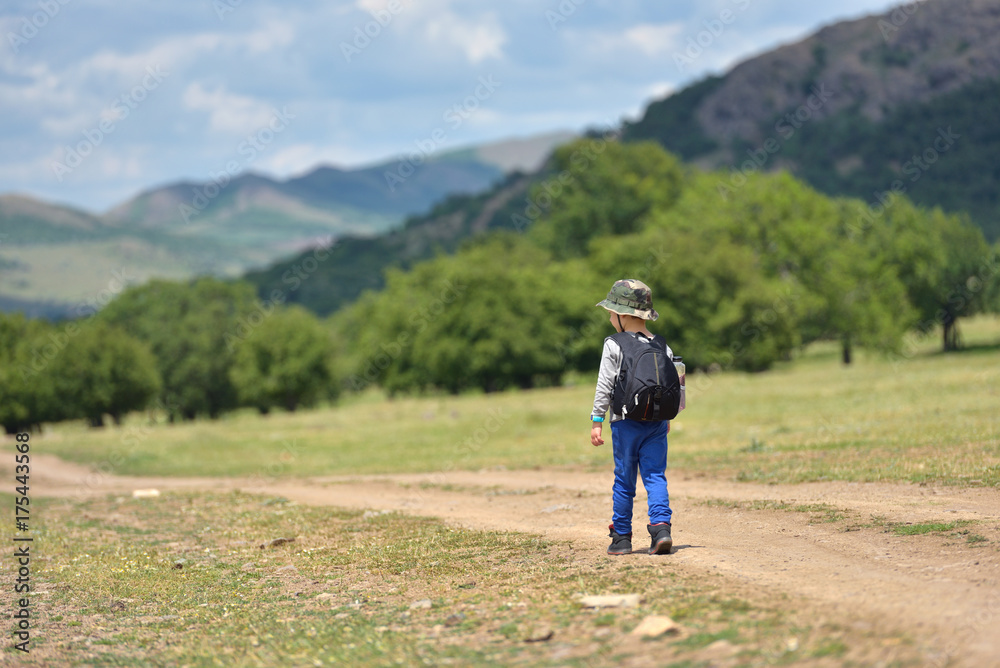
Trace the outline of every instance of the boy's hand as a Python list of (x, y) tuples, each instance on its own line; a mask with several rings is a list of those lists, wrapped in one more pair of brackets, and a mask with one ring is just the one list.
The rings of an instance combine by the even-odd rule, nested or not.
[(602, 423), (598, 422), (593, 423), (591, 433), (591, 442), (595, 447), (604, 444), (604, 441), (602, 437)]

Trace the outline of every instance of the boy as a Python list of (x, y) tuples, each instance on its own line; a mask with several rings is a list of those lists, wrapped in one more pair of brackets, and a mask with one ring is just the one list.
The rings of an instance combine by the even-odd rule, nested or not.
[[(627, 419), (612, 412), (611, 423), (615, 476), (613, 488), (613, 521), (609, 528), (612, 541), (607, 554), (620, 555), (631, 553), (633, 499), (635, 495), (637, 468), (648, 496), (649, 530), (651, 538), (650, 554), (669, 554), (672, 547), (671, 528), (671, 512), (665, 475), (669, 421), (645, 422)], [(617, 332), (627, 332), (645, 345), (658, 345), (646, 327), (646, 321), (657, 320), (658, 314), (652, 307), (651, 289), (638, 280), (620, 280), (614, 284), (606, 299), (598, 304), (609, 312), (610, 321)], [(612, 401), (616, 380), (620, 374), (623, 356), (621, 346), (609, 336), (604, 345), (592, 414), (591, 444), (595, 446), (603, 445), (602, 424)], [(668, 361), (672, 358), (672, 350), (658, 337), (665, 349)]]

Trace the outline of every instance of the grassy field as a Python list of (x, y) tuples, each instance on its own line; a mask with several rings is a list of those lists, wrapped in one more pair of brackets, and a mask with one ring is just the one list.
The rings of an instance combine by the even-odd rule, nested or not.
[[(697, 666), (725, 658), (729, 665), (862, 665), (890, 644), (896, 665), (918, 665), (914, 640), (905, 636), (885, 637), (798, 611), (783, 597), (724, 584), (719, 576), (682, 576), (657, 559), (582, 558), (532, 535), (452, 529), (434, 520), (400, 515), (303, 507), (283, 499), (243, 494), (170, 494), (154, 500), (114, 497), (84, 501), (42, 501), (37, 513), (44, 523), (35, 531), (33, 644), (29, 655), (17, 654), (18, 665), (171, 666), (551, 665), (556, 666), (630, 665), (633, 658), (656, 655), (656, 665)], [(682, 626), (675, 634), (649, 641), (629, 635), (647, 615), (668, 615)], [(638, 593), (644, 598), (638, 608), (583, 609), (578, 595)], [(296, 541), (262, 548), (274, 539), (298, 534)], [(2, 652), (11, 660), (15, 651), (7, 644)]]
[[(980, 318), (963, 324), (965, 351), (940, 355), (937, 336), (916, 342), (904, 355), (892, 359), (862, 355), (849, 367), (841, 366), (835, 345), (815, 345), (794, 360), (766, 373), (691, 374), (688, 386), (688, 409), (673, 423), (670, 439), (670, 468), (696, 470), (747, 481), (790, 482), (823, 480), (936, 482), (943, 484), (1000, 486), (1000, 318)], [(458, 469), (560, 467), (607, 467), (610, 447), (594, 448), (589, 444), (589, 412), (593, 397), (592, 377), (561, 388), (493, 394), (386, 399), (374, 392), (349, 398), (337, 406), (292, 414), (280, 413), (262, 417), (250, 412), (233, 413), (219, 420), (170, 425), (133, 414), (122, 427), (93, 430), (80, 423), (55, 424), (32, 441), (39, 452), (51, 452), (69, 460), (97, 465), (120, 474), (280, 476), (438, 471)]]
[[(775, 591), (670, 567), (654, 558), (609, 559), (600, 552), (580, 555), (534, 535), (454, 529), (436, 520), (403, 515), (298, 506), (287, 499), (236, 493), (167, 493), (154, 500), (115, 495), (85, 500), (33, 499), (33, 642), (31, 655), (16, 654), (8, 644), (0, 655), (21, 665), (155, 666), (274, 665), (632, 665), (654, 655), (658, 666), (871, 665), (889, 655), (893, 666), (921, 665), (920, 638), (863, 628), (818, 613)], [(937, 340), (923, 341), (903, 360), (865, 357), (844, 369), (835, 347), (817, 346), (772, 372), (754, 375), (727, 373), (690, 378), (689, 409), (672, 425), (670, 467), (743, 481), (865, 480), (924, 481), (971, 486), (1000, 486), (1000, 320), (983, 318), (966, 326), (967, 351), (946, 356), (934, 352)], [(276, 476), (535, 467), (608, 469), (610, 450), (588, 445), (592, 378), (562, 388), (501, 394), (385, 399), (375, 393), (352, 397), (341, 405), (295, 414), (235, 414), (217, 421), (170, 425), (133, 414), (124, 426), (93, 430), (79, 424), (58, 424), (31, 438), (33, 454), (50, 453), (118, 474)], [(885, 532), (901, 542), (946, 539), (970, 550), (994, 544), (993, 528), (957, 521), (914, 523), (855, 517), (833, 505), (770, 500), (736, 501), (706, 501), (739, 511), (788, 512), (844, 531)], [(579, 594), (643, 594), (639, 608), (588, 610), (579, 605)], [(682, 626), (678, 634), (649, 641), (628, 635), (649, 615), (669, 615)], [(269, 540), (295, 536), (295, 541), (271, 546)]]

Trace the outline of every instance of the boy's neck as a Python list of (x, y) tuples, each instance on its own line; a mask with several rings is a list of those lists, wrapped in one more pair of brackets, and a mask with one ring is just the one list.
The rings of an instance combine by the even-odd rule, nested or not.
[(624, 332), (637, 333), (642, 334), (648, 338), (652, 338), (653, 336), (646, 327), (644, 321), (640, 321), (639, 323), (624, 323)]

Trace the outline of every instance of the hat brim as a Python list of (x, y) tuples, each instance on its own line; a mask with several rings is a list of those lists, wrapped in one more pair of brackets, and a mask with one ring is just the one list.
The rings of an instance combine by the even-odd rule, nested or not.
[(641, 318), (642, 320), (655, 321), (658, 317), (658, 313), (653, 309), (645, 310), (641, 310), (626, 306), (620, 305), (606, 299), (595, 305), (614, 313), (622, 315), (629, 315)]

